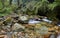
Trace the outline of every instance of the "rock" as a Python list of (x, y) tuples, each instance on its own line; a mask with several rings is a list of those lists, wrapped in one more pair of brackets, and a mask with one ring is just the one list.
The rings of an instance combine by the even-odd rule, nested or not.
[(43, 18), (42, 20), (49, 23), (52, 23), (52, 21), (47, 19), (48, 18)]
[(13, 34), (13, 38), (17, 38), (17, 33), (19, 32), (14, 32)]
[(11, 17), (7, 17), (4, 21), (9, 22), (13, 19)]
[(0, 17), (0, 21), (3, 21), (5, 19), (1, 18)]
[(57, 38), (60, 38), (60, 33), (58, 33)]
[(12, 30), (16, 30), (21, 28), (24, 29), (26, 28), (20, 24), (16, 23), (12, 26)]
[(3, 22), (3, 23), (5, 26), (8, 25), (10, 26), (12, 23), (12, 18), (10, 17), (6, 17), (4, 21)]
[(59, 26), (60, 26), (60, 24), (56, 24)]
[(18, 20), (20, 18), (17, 16), (12, 18), (16, 19), (14, 20)]
[(35, 28), (39, 29), (42, 25), (41, 24), (37, 24), (36, 23)]
[(4, 37), (5, 38), (9, 38), (6, 34)]
[(7, 33), (3, 30), (1, 30), (1, 33)]
[(26, 16), (20, 16), (19, 19), (23, 21), (28, 20), (28, 17)]
[(9, 16), (13, 17), (17, 17), (18, 15), (15, 13), (13, 13)]
[(7, 22), (7, 23), (12, 21), (12, 18), (10, 17), (6, 17), (4, 21)]
[(0, 25), (4, 24), (3, 23), (3, 21), (0, 21)]
[(46, 26), (42, 26), (39, 28), (40, 29), (36, 31), (42, 35), (44, 35), (48, 33), (48, 28)]
[(33, 19), (29, 20), (30, 21), (27, 23), (32, 24), (40, 23), (40, 21), (37, 21)]
[(48, 22), (52, 22), (50, 20), (46, 19), (42, 19), (42, 20)]
[(14, 32), (14, 36), (15, 35), (19, 32)]
[(3, 29), (8, 32), (8, 31), (12, 31), (11, 30), (9, 25), (5, 26), (2, 26), (2, 30)]
[(50, 37), (51, 38), (55, 38), (55, 34), (51, 34)]

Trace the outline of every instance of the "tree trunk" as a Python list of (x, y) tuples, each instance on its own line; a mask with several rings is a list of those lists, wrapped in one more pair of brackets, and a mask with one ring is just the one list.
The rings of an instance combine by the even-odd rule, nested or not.
[(12, 0), (10, 0), (9, 3), (11, 6), (12, 4)]
[(18, 7), (20, 3), (19, 0), (17, 0), (17, 1)]

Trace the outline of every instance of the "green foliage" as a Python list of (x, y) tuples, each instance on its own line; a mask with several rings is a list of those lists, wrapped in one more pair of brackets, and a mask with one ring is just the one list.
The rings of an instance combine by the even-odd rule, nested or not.
[(4, 8), (3, 7), (2, 3), (0, 1), (0, 9)]
[[(1, 1), (0, 1), (0, 17), (1, 15), (7, 15), (11, 13), (14, 12), (15, 9), (16, 11), (20, 10), (19, 14), (22, 10), (24, 14), (33, 15), (33, 14), (36, 15), (38, 13), (38, 10), (40, 10), (41, 15), (42, 13), (49, 17), (50, 19), (56, 19), (56, 15), (58, 14), (53, 11), (54, 9), (57, 5), (60, 5), (60, 0), (55, 0), (55, 2), (51, 3), (48, 2), (47, 0), (40, 0), (40, 1), (30, 1), (30, 2), (25, 2), (25, 3), (22, 0), (20, 0), (20, 4), (21, 4), (20, 6), (18, 6), (12, 3), (12, 5), (9, 5), (9, 1), (6, 0), (4, 3), (4, 9)], [(23, 5), (25, 5), (24, 7)], [(19, 9), (18, 7), (20, 7)], [(43, 12), (41, 13), (41, 12)], [(21, 1), (22, 1), (22, 2)], [(22, 5), (22, 6), (21, 6)]]
[(4, 7), (4, 8), (0, 10), (0, 16), (4, 16), (9, 14), (13, 12), (13, 9), (14, 11), (16, 7), (12, 6), (8, 6), (10, 7)]
[(9, 5), (9, 1), (7, 0), (4, 1), (4, 6), (1, 1), (1, 0), (0, 1), (0, 16), (4, 16), (9, 14), (13, 12), (17, 7), (18, 6), (13, 5)]

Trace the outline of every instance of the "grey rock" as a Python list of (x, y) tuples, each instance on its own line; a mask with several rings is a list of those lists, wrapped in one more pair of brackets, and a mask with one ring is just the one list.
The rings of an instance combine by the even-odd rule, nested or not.
[(20, 28), (25, 29), (25, 27), (20, 24), (16, 23), (12, 26), (12, 30), (16, 30)]

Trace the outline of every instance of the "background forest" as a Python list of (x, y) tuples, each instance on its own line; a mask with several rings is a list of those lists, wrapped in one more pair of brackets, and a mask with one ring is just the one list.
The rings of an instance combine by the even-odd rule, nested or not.
[(0, 0), (0, 16), (3, 16), (8, 15), (12, 13), (21, 14), (21, 13), (30, 15), (34, 15), (47, 16), (49, 19), (54, 20), (60, 20), (60, 16), (59, 18), (60, 14), (60, 0)]

